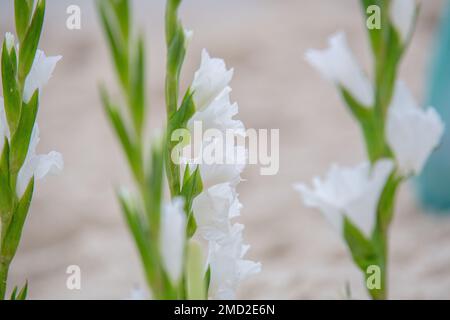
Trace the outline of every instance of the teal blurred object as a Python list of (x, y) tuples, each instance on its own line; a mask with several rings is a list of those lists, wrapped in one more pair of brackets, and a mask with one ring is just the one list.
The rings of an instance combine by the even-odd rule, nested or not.
[(435, 43), (434, 52), (428, 83), (426, 105), (433, 106), (436, 108), (446, 125), (446, 131), (443, 138), (442, 144), (431, 156), (422, 174), (417, 180), (417, 188), (419, 196), (424, 207), (435, 212), (450, 214), (450, 1), (446, 0), (440, 27), (437, 34)]

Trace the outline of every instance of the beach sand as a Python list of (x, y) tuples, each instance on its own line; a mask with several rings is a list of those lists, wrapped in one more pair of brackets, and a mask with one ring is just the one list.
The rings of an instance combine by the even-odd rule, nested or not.
[[(332, 85), (322, 79), (302, 58), (309, 47), (323, 48), (330, 34), (341, 30), (346, 32), (350, 43), (360, 61), (369, 69), (371, 60), (358, 0), (256, 0), (236, 1), (186, 0), (181, 12), (184, 25), (195, 32), (183, 73), (184, 89), (198, 66), (202, 48), (207, 48), (211, 55), (224, 58), (235, 71), (232, 98), (240, 104), (240, 117), (248, 128), (280, 129), (280, 171), (276, 176), (260, 176), (258, 166), (249, 166), (244, 174), (245, 181), (239, 186), (240, 198), (244, 206), (240, 220), (246, 225), (245, 239), (252, 246), (249, 257), (262, 263), (262, 272), (244, 283), (239, 291), (239, 298), (260, 299), (343, 299), (346, 283), (350, 285), (353, 298), (367, 298), (359, 271), (353, 266), (341, 238), (319, 212), (304, 207), (292, 184), (298, 181), (309, 182), (315, 175), (323, 175), (333, 162), (351, 166), (366, 158), (359, 128), (345, 108)], [(10, 284), (21, 285), (28, 279), (31, 299), (128, 299), (134, 288), (145, 287), (140, 262), (116, 201), (114, 189), (121, 185), (131, 185), (125, 160), (102, 111), (98, 91), (99, 83), (105, 83), (115, 98), (120, 96), (105, 43), (93, 9), (93, 1), (48, 1), (48, 12), (41, 47), (50, 55), (60, 54), (64, 56), (43, 94), (39, 119), (41, 134), (40, 153), (58, 149), (65, 157), (64, 173), (38, 183), (34, 201), (25, 228), (21, 245), (11, 269)], [(391, 231), (389, 281), (391, 298), (450, 299), (450, 218), (423, 212), (415, 200), (412, 185), (404, 185), (401, 190)], [(150, 135), (164, 125), (164, 81), (165, 47), (163, 35), (163, 1), (136, 1), (138, 12), (134, 21), (146, 35), (149, 67)], [(427, 64), (431, 53), (432, 36), (439, 16), (441, 0), (424, 1), (416, 33), (401, 70), (401, 75), (417, 96), (422, 97)], [(79, 4), (82, 10), (82, 30), (69, 31), (65, 27), (65, 8), (70, 4)], [(83, 288), (71, 292), (66, 286), (66, 268), (71, 265), (81, 266)], [(0, 34), (13, 28), (10, 0), (0, 0)]]

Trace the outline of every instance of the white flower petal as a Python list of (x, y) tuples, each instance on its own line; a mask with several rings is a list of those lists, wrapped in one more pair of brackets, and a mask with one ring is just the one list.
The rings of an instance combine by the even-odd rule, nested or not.
[(36, 179), (40, 180), (49, 175), (58, 175), (63, 171), (64, 167), (64, 161), (62, 155), (58, 152), (53, 151), (46, 155), (40, 155), (36, 156), (37, 165), (34, 174)]
[(241, 224), (234, 224), (228, 236), (219, 243), (210, 243), (209, 262), (211, 269), (211, 279), (209, 293), (211, 298), (223, 300), (226, 299), (235, 299), (236, 290), (240, 282), (244, 280), (248, 277), (261, 271), (261, 264), (243, 259), (244, 253), (248, 250), (248, 246), (243, 245), (242, 233), (244, 228)]
[(301, 184), (295, 186), (296, 190), (300, 192), (306, 206), (318, 208), (333, 225), (342, 233), (342, 223), (344, 215), (348, 217), (367, 237), (370, 237), (374, 227), (376, 219), (376, 211), (380, 195), (383, 190), (389, 176), (394, 168), (394, 163), (390, 160), (384, 159), (378, 161), (372, 169), (369, 163), (365, 163), (353, 168), (333, 166), (327, 174), (323, 181), (318, 178), (314, 179), (314, 188), (311, 189)]
[(184, 200), (181, 198), (174, 198), (172, 202), (164, 206), (161, 221), (161, 233), (160, 246), (163, 264), (173, 284), (177, 285), (181, 278), (183, 264), (184, 250), (186, 238), (186, 215), (184, 212)]
[(46, 57), (45, 53), (41, 50), (37, 50), (36, 55), (31, 69), (26, 79), (24, 89), (23, 98), (25, 103), (28, 103), (36, 90), (41, 90), (48, 82), (55, 68), (57, 63), (62, 57), (60, 56)]
[(238, 105), (235, 103), (231, 104), (229, 96), (231, 89), (230, 87), (226, 87), (215, 99), (213, 99), (209, 105), (201, 110), (197, 111), (189, 121), (188, 126), (189, 130), (193, 131), (195, 122), (199, 121), (202, 122), (202, 129), (205, 131), (211, 129), (217, 129), (225, 133), (228, 130), (232, 130), (236, 133), (234, 134), (243, 136), (245, 133), (245, 128), (242, 122), (232, 118), (238, 114)]
[(63, 170), (64, 164), (63, 158), (60, 153), (53, 151), (46, 155), (36, 155), (36, 149), (40, 140), (39, 135), (39, 129), (37, 125), (35, 125), (30, 140), (29, 150), (23, 165), (19, 171), (17, 180), (16, 191), (19, 198), (22, 197), (33, 175), (37, 181), (44, 178), (49, 174), (53, 175), (57, 175)]
[(390, 15), (392, 22), (394, 26), (398, 31), (402, 41), (406, 41), (410, 35), (414, 22), (416, 16), (417, 4), (417, 0), (391, 0), (390, 7)]
[(427, 160), (432, 152), (439, 144), (444, 132), (444, 124), (438, 114), (432, 107), (425, 110), (419, 108), (407, 87), (404, 83), (398, 81), (392, 103), (389, 109), (386, 132), (388, 142), (394, 153), (402, 175), (407, 176), (413, 174), (420, 174)]
[(232, 186), (228, 183), (222, 183), (209, 188), (194, 199), (192, 206), (198, 229), (198, 233), (205, 239), (209, 241), (219, 241), (229, 234), (231, 225), (229, 220), (233, 217), (238, 216), (241, 208), (236, 192)]
[(232, 78), (233, 74), (233, 70), (227, 70), (225, 63), (222, 59), (211, 58), (205, 48), (202, 53), (202, 59), (200, 69), (195, 74), (194, 80), (191, 87), (194, 93), (193, 97), (197, 110), (201, 111), (207, 107), (228, 85)]
[(15, 44), (15, 38), (13, 34), (9, 32), (8, 31), (5, 35), (6, 47), (8, 52), (12, 52), (11, 51)]
[(34, 174), (39, 162), (36, 156), (36, 149), (38, 144), (40, 140), (39, 133), (39, 128), (37, 124), (33, 128), (32, 134), (30, 139), (29, 148), (24, 163), (19, 171), (17, 181), (16, 188), (16, 192), (19, 198), (21, 198), (26, 190), (30, 181)]
[(351, 95), (365, 107), (372, 107), (374, 102), (373, 88), (371, 83), (358, 64), (356, 59), (349, 47), (344, 33), (340, 32), (332, 36), (329, 40), (329, 47), (324, 50), (317, 50), (311, 49), (307, 51), (305, 56), (306, 60), (322, 74), (322, 76), (347, 90)]

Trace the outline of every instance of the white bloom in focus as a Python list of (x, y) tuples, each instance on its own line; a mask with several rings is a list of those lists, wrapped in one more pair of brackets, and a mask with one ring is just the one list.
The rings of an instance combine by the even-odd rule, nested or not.
[(21, 198), (26, 190), (33, 175), (36, 180), (44, 179), (43, 178), (50, 174), (55, 175), (59, 174), (64, 169), (64, 163), (62, 155), (60, 153), (53, 151), (46, 155), (36, 155), (36, 148), (40, 140), (39, 135), (39, 129), (36, 124), (31, 135), (30, 143), (27, 155), (23, 165), (19, 171), (17, 181), (16, 192), (19, 198)]
[(40, 90), (47, 84), (55, 68), (57, 63), (62, 57), (60, 56), (47, 57), (43, 51), (37, 50), (35, 58), (31, 69), (26, 79), (24, 87), (23, 98), (24, 102), (27, 103), (30, 101), (35, 91), (39, 89)]
[(9, 54), (14, 46), (15, 42), (15, 38), (13, 34), (9, 32), (8, 31), (5, 35), (6, 47)]
[(349, 47), (346, 38), (345, 33), (340, 32), (329, 38), (329, 47), (324, 50), (319, 50), (311, 49), (306, 52), (305, 57), (308, 63), (318, 70), (322, 76), (347, 90), (355, 99), (365, 107), (372, 107), (374, 103), (373, 88), (371, 83), (358, 64), (356, 59)]
[(238, 107), (237, 103), (231, 103), (229, 95), (231, 91), (231, 87), (226, 87), (217, 97), (213, 99), (207, 107), (197, 111), (189, 121), (188, 123), (188, 127), (191, 132), (193, 131), (195, 122), (202, 121), (202, 129), (205, 131), (211, 129), (217, 129), (225, 133), (228, 130), (233, 130), (237, 134), (243, 136), (245, 135), (245, 128), (243, 124), (240, 120), (235, 120), (232, 118), (238, 114)]
[(439, 144), (444, 132), (444, 125), (438, 113), (431, 107), (425, 110), (421, 109), (404, 83), (398, 81), (395, 91), (393, 99), (389, 109), (387, 123), (386, 133), (388, 142), (394, 153), (402, 175), (407, 176), (411, 174), (420, 174), (427, 160), (432, 152)]
[(209, 264), (211, 268), (211, 280), (209, 290), (209, 294), (212, 299), (225, 300), (236, 299), (236, 291), (239, 283), (250, 276), (260, 272), (261, 268), (261, 264), (248, 260), (242, 259), (250, 247), (243, 244), (242, 234), (244, 226), (236, 223), (232, 228), (227, 238), (219, 243), (210, 243), (209, 254)]
[(164, 205), (161, 221), (160, 249), (164, 267), (174, 285), (178, 284), (180, 280), (183, 266), (184, 250), (186, 238), (186, 215), (184, 211), (184, 200), (181, 198), (174, 198), (172, 202)]
[[(205, 159), (207, 156), (198, 156), (193, 158), (191, 155), (191, 146), (189, 146), (183, 150), (183, 154), (180, 160), (181, 164), (181, 172), (184, 172), (188, 164), (191, 172), (195, 171), (197, 167), (199, 167), (203, 188), (205, 190), (215, 185), (225, 183), (229, 183), (235, 187), (242, 181), (240, 176), (246, 166), (247, 160), (247, 152), (244, 146), (233, 146), (233, 148), (229, 150), (224, 150), (221, 157), (218, 156), (219, 159)], [(209, 162), (204, 160), (212, 160)], [(201, 145), (204, 147), (205, 144)]]
[(230, 219), (239, 216), (240, 212), (242, 206), (238, 199), (238, 196), (234, 188), (228, 183), (222, 183), (209, 188), (194, 199), (192, 207), (196, 221), (198, 233), (205, 239), (209, 241), (219, 241), (229, 234), (231, 226)]
[(365, 163), (353, 168), (333, 166), (323, 181), (316, 177), (313, 181), (313, 187), (312, 189), (302, 184), (295, 185), (295, 189), (301, 193), (304, 202), (306, 206), (320, 209), (327, 219), (341, 232), (343, 231), (343, 217), (345, 216), (369, 238), (372, 233), (375, 225), (377, 208), (380, 196), (386, 184), (388, 178), (393, 171), (394, 165), (391, 160), (384, 159), (378, 161), (372, 168), (369, 163)]
[(225, 63), (222, 59), (211, 58), (205, 48), (202, 52), (202, 57), (200, 69), (195, 74), (191, 89), (194, 92), (193, 97), (197, 111), (202, 111), (226, 89), (233, 76), (233, 70), (227, 70)]
[(394, 26), (397, 30), (400, 36), (402, 41), (406, 41), (409, 37), (411, 33), (415, 21), (417, 6), (417, 0), (391, 0), (390, 7), (390, 17), (392, 22)]

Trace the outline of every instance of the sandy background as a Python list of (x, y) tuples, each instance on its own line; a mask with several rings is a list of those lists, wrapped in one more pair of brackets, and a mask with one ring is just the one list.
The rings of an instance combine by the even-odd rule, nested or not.
[[(345, 109), (334, 89), (306, 64), (302, 57), (308, 47), (325, 47), (327, 36), (338, 30), (346, 30), (352, 47), (365, 66), (371, 66), (358, 0), (244, 0), (186, 0), (181, 12), (185, 26), (195, 31), (184, 71), (184, 83), (190, 82), (199, 62), (201, 48), (206, 47), (212, 55), (223, 57), (235, 70), (233, 99), (240, 103), (240, 117), (249, 128), (279, 128), (281, 132), (281, 167), (278, 176), (260, 177), (257, 166), (249, 167), (245, 173), (246, 182), (239, 187), (244, 208), (241, 221), (246, 224), (246, 239), (252, 246), (250, 257), (263, 263), (263, 272), (245, 283), (238, 294), (241, 298), (309, 299), (342, 298), (346, 282), (350, 283), (354, 298), (366, 298), (359, 271), (354, 268), (339, 237), (318, 212), (306, 209), (290, 185), (297, 181), (309, 181), (315, 175), (324, 173), (332, 162), (352, 165), (364, 159), (364, 151), (358, 128)], [(66, 164), (65, 173), (39, 184), (19, 252), (12, 266), (10, 283), (19, 284), (29, 279), (31, 299), (128, 298), (135, 287), (143, 283), (140, 263), (116, 202), (114, 187), (128, 182), (128, 173), (124, 159), (103, 114), (97, 89), (102, 80), (118, 96), (108, 53), (90, 0), (49, 0), (42, 46), (48, 54), (60, 54), (64, 57), (43, 94), (39, 119), (41, 131), (40, 152), (57, 150), (63, 153)], [(392, 230), (390, 268), (391, 298), (450, 298), (450, 218), (423, 213), (417, 206), (410, 187), (403, 186)], [(139, 10), (135, 20), (147, 37), (150, 77), (148, 87), (151, 103), (151, 127), (162, 127), (165, 53), (163, 34), (163, 0), (145, 1), (134, 1)], [(420, 98), (434, 30), (442, 1), (424, 1), (416, 36), (402, 68), (402, 76)], [(82, 10), (82, 31), (70, 31), (65, 28), (65, 8), (70, 4), (79, 4)], [(69, 291), (65, 285), (67, 267), (74, 264), (82, 268), (82, 291)], [(0, 0), (0, 34), (13, 29), (11, 0)]]

